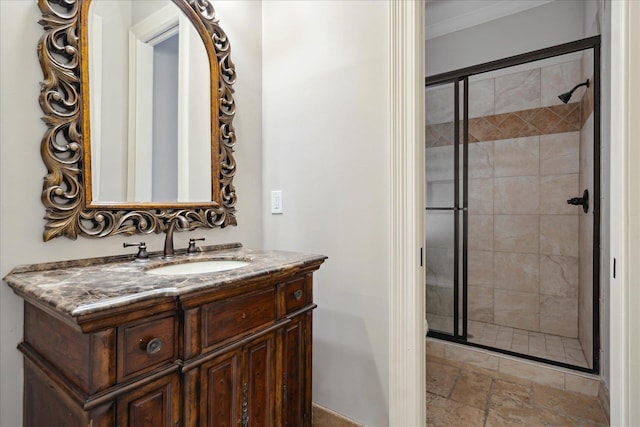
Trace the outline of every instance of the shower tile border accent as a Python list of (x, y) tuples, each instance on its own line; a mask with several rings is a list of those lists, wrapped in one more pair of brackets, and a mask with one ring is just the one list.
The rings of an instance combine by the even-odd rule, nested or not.
[[(589, 106), (589, 102), (583, 100), (574, 103), (535, 108), (507, 113), (491, 115), (469, 119), (469, 143), (536, 136), (560, 133), (580, 131), (584, 120), (583, 106)], [(454, 127), (453, 122), (426, 125), (426, 148), (441, 146), (452, 145), (454, 136)]]
[(513, 376), (536, 383), (540, 385), (549, 386), (557, 389), (579, 393), (588, 396), (599, 398), (604, 407), (608, 409), (608, 392), (605, 385), (599, 376), (595, 375), (577, 372), (567, 369), (518, 358), (487, 350), (462, 345), (428, 337), (426, 341), (427, 358), (434, 357), (472, 366), (479, 369), (485, 369), (490, 372)]

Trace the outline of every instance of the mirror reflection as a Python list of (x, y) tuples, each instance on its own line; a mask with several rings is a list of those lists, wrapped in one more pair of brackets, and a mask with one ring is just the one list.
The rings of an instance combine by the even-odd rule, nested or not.
[(93, 0), (89, 10), (88, 25), (89, 57), (91, 160), (91, 201), (98, 203), (206, 202), (212, 201), (212, 136), (210, 87), (211, 81), (209, 61), (202, 39), (189, 19), (171, 0), (151, 1), (129, 0)]

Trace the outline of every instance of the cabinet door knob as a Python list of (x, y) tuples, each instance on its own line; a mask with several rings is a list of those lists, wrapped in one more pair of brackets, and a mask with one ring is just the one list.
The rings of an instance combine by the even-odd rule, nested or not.
[(301, 290), (297, 290), (294, 292), (294, 296), (296, 300), (300, 300), (302, 297), (302, 292)]
[(145, 350), (149, 355), (157, 353), (161, 350), (162, 346), (162, 340), (159, 338), (154, 338), (150, 340), (145, 344), (145, 339), (140, 339), (140, 345), (141, 349)]

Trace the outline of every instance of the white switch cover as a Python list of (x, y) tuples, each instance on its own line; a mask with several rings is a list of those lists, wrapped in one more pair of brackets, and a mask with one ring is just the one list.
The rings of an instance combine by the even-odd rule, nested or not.
[(283, 213), (282, 198), (282, 191), (280, 190), (273, 190), (271, 193), (271, 213), (275, 214), (279, 214)]

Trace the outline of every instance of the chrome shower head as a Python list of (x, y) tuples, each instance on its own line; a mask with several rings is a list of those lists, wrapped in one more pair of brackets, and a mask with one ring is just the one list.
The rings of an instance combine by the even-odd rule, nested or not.
[(586, 81), (577, 85), (572, 89), (568, 92), (562, 94), (557, 97), (564, 103), (568, 103), (572, 96), (573, 92), (577, 89), (582, 86), (586, 86), (588, 88), (590, 84), (590, 80), (588, 78)]

